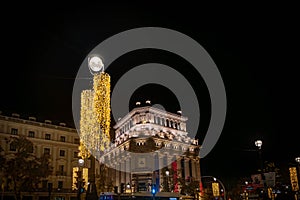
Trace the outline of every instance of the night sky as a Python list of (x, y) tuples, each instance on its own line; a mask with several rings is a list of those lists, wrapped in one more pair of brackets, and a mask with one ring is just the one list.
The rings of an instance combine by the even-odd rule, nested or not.
[[(204, 47), (216, 64), (222, 76), (227, 93), (228, 107), (226, 122), (220, 139), (211, 153), (202, 160), (202, 174), (224, 178), (249, 175), (256, 171), (258, 155), (255, 151), (254, 140), (263, 139), (263, 156), (265, 160), (275, 161), (280, 164), (293, 163), (295, 157), (300, 155), (299, 140), (299, 103), (299, 80), (297, 70), (300, 61), (296, 60), (299, 49), (299, 34), (294, 26), (289, 26), (275, 17), (263, 16), (228, 27), (218, 27), (216, 23), (211, 23), (207, 27), (208, 22), (200, 14), (204, 8), (196, 5), (183, 5), (172, 7), (155, 4), (128, 4), (110, 5), (102, 4), (97, 6), (87, 5), (61, 8), (48, 6), (38, 10), (32, 7), (15, 8), (14, 12), (8, 16), (2, 16), (2, 44), (1, 88), (0, 109), (4, 114), (9, 115), (13, 112), (19, 113), (23, 117), (36, 116), (39, 122), (49, 118), (54, 123), (65, 122), (70, 126), (74, 126), (72, 115), (72, 92), (74, 79), (81, 64), (90, 51), (107, 38), (122, 31), (134, 28), (152, 26), (174, 29), (191, 37)], [(208, 125), (210, 114), (210, 103), (207, 89), (204, 82), (199, 74), (193, 72), (192, 66), (183, 59), (173, 54), (158, 50), (149, 49), (131, 52), (122, 56), (113, 63), (108, 72), (112, 78), (112, 88), (122, 74), (135, 66), (150, 62), (156, 62), (168, 65), (182, 73), (190, 82), (197, 95), (200, 104), (201, 120), (197, 137), (202, 140)], [(158, 85), (145, 85), (137, 90), (132, 97), (130, 107), (133, 107), (135, 101), (144, 101), (149, 98), (153, 103), (159, 103), (172, 112), (176, 112), (179, 108), (178, 102), (173, 93), (166, 88)]]

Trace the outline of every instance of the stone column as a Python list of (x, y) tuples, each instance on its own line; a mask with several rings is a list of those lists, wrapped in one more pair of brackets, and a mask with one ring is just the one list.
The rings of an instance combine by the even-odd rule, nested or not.
[(185, 167), (184, 165), (185, 169), (184, 168), (185, 172), (185, 178), (184, 176), (185, 180), (189, 177), (190, 177), (189, 164), (189, 158), (184, 158), (184, 163)]
[(195, 159), (193, 159), (191, 160), (192, 164), (191, 162), (192, 168), (192, 176), (194, 180), (197, 180), (197, 174), (196, 167), (196, 163)]
[(120, 166), (121, 174), (121, 183), (125, 183), (126, 180), (124, 179), (126, 178), (125, 171), (125, 162), (123, 159), (120, 163), (121, 167)]
[(115, 180), (116, 186), (120, 186), (120, 178), (119, 174), (120, 176), (119, 171), (120, 168), (119, 163), (116, 163), (115, 170), (116, 168), (115, 173), (116, 180), (115, 178)]
[(201, 159), (199, 157), (196, 162), (196, 167), (197, 165), (196, 169), (197, 167), (198, 177), (200, 181), (201, 179), (201, 164), (200, 163)]

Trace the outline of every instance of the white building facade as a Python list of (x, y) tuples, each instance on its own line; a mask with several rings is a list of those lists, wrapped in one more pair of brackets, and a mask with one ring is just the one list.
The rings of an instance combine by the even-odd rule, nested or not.
[(158, 192), (167, 192), (180, 193), (180, 186), (179, 179), (184, 180), (188, 183), (192, 181), (200, 181), (200, 158), (199, 156), (200, 146), (197, 139), (189, 137), (186, 128), (187, 117), (182, 116), (181, 113), (175, 114), (146, 105), (142, 107), (136, 107), (124, 117), (118, 121), (114, 127), (115, 131), (115, 140), (109, 149), (106, 149), (100, 161), (108, 166), (109, 170), (109, 176), (118, 192), (122, 192), (122, 185), (126, 185), (126, 191), (134, 194), (150, 192), (151, 186), (155, 184)]

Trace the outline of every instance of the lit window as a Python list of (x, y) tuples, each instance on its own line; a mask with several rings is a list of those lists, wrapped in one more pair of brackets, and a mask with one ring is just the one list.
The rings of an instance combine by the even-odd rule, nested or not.
[(51, 138), (51, 134), (45, 134), (45, 138), (46, 140), (50, 140)]
[(61, 142), (65, 142), (65, 136), (60, 136), (60, 140)]
[(60, 156), (65, 156), (65, 150), (60, 150)]
[(15, 128), (11, 128), (11, 134), (13, 135), (17, 135), (18, 133), (18, 129)]
[(28, 133), (28, 137), (34, 138), (35, 136), (35, 132), (33, 131), (29, 131)]

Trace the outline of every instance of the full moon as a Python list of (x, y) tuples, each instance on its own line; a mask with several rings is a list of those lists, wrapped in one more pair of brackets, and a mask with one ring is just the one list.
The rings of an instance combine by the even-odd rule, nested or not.
[(92, 56), (94, 57), (90, 57), (88, 63), (88, 64), (90, 68), (93, 72), (98, 72), (103, 69), (104, 65), (101, 58), (97, 56)]

